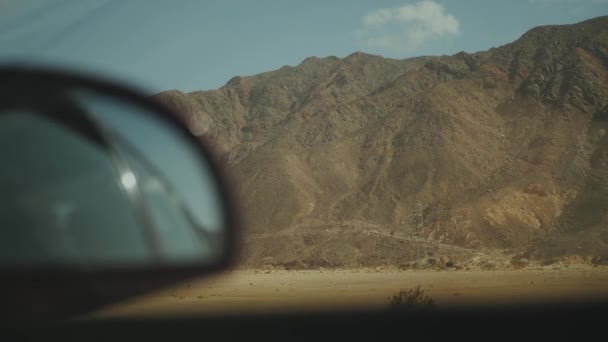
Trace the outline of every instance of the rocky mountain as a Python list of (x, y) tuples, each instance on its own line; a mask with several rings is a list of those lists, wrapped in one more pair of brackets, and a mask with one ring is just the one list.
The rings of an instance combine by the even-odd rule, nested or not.
[(189, 92), (166, 91), (154, 98), (177, 109), (188, 121), (193, 132), (209, 136), (236, 179), (235, 189), (245, 210), (247, 222), (245, 264), (271, 264), (295, 267), (397, 265), (420, 259), (420, 250), (454, 257), (478, 250), (506, 250), (540, 260), (577, 254), (601, 262), (608, 260), (608, 33), (608, 17), (600, 17), (576, 24), (533, 28), (513, 43), (482, 52), (396, 60), (358, 52), (345, 57), (308, 58), (296, 67), (289, 66), (250, 77), (235, 77), (218, 90)]

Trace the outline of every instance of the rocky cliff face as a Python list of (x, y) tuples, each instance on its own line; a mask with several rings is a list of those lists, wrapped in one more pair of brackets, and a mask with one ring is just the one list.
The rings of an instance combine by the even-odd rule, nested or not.
[(536, 27), (511, 44), (480, 53), (395, 60), (357, 52), (344, 58), (308, 58), (299, 65), (248, 77), (235, 77), (218, 90), (183, 93), (174, 90), (158, 94), (155, 98), (174, 107), (187, 118), (193, 132), (210, 136), (239, 182), (235, 186), (247, 215), (247, 262), (254, 265), (262, 262), (301, 265), (353, 266), (403, 263), (416, 257), (417, 247), (458, 246), (465, 249), (523, 249), (532, 257), (549, 257), (573, 254), (608, 257), (608, 30), (608, 17), (601, 17), (573, 25)]

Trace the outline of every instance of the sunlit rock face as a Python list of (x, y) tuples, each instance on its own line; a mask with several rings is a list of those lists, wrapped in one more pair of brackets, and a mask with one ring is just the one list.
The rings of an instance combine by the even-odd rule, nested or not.
[(343, 58), (308, 58), (299, 65), (247, 77), (235, 77), (220, 89), (187, 93), (168, 91), (154, 97), (178, 110), (194, 133), (210, 137), (235, 179), (233, 186), (244, 209), (247, 228), (245, 262), (252, 264), (269, 262), (299, 265), (353, 266), (400, 263), (413, 257), (417, 245), (408, 238), (415, 235), (433, 243), (480, 249), (515, 248), (528, 249), (537, 257), (583, 253), (608, 254), (608, 114), (608, 17), (601, 17), (573, 25), (536, 27), (511, 44), (472, 54), (395, 60), (358, 52)]

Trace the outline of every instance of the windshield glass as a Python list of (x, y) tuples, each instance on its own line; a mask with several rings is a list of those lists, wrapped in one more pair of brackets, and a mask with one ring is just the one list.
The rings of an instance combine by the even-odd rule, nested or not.
[[(77, 1), (0, 1), (0, 62), (65, 67), (108, 77), (134, 85), (178, 113), (194, 135), (207, 137), (234, 179), (233, 190), (243, 212), (242, 248), (237, 268), (217, 277), (194, 280), (108, 309), (99, 315), (143, 315), (208, 313), (274, 310), (333, 309), (349, 306), (382, 308), (429, 307), (475, 304), (499, 306), (516, 302), (557, 301), (581, 298), (602, 298), (608, 294), (608, 25), (608, 2), (587, 0), (473, 1), (424, 0), (348, 1)], [(191, 167), (165, 161), (170, 182), (188, 197), (192, 217), (212, 228), (224, 223), (199, 190), (210, 185), (189, 183)], [(172, 202), (175, 212), (157, 214), (181, 228), (161, 238), (171, 246), (182, 245), (185, 256), (199, 236), (182, 214), (179, 202)], [(102, 102), (94, 104), (124, 139), (150, 134), (156, 128), (122, 124), (129, 119)], [(162, 143), (141, 139), (145, 146), (137, 146), (152, 162), (177, 160)], [(140, 174), (151, 182), (145, 197), (151, 206), (175, 199), (155, 196), (155, 175)], [(123, 150), (137, 173), (139, 159)]]

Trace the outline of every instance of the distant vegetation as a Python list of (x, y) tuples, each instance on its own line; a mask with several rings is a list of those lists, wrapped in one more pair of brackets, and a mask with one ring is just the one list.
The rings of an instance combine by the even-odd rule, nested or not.
[(391, 309), (398, 310), (424, 309), (428, 309), (434, 307), (434, 302), (432, 298), (424, 294), (424, 290), (417, 286), (416, 288), (410, 289), (402, 289), (394, 296), (389, 298), (390, 302), (389, 303)]

